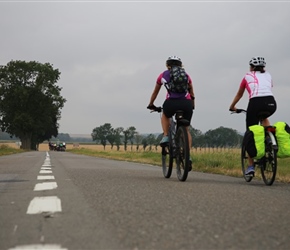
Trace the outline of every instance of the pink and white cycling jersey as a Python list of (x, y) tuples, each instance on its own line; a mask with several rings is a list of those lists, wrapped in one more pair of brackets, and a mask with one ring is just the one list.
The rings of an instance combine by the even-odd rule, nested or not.
[(248, 72), (244, 77), (241, 82), (240, 85), (241, 88), (245, 88), (248, 92), (249, 94), (249, 98), (267, 96), (273, 96), (272, 89), (273, 86), (271, 74), (267, 72), (261, 73), (257, 71), (251, 71), (253, 72)]
[[(167, 70), (163, 72), (158, 76), (156, 83), (160, 85), (166, 84), (166, 83), (170, 81), (170, 72), (171, 71)], [(173, 99), (191, 99), (190, 95), (187, 91), (187, 93), (170, 93), (170, 95), (167, 91), (166, 99), (170, 98)], [(191, 85), (192, 85), (192, 81), (189, 75), (187, 73), (188, 79), (188, 84)]]

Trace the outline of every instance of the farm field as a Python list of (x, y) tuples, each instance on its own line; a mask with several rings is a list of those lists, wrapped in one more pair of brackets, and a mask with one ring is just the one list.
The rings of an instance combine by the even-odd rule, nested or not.
[[(99, 145), (91, 144), (87, 144), (81, 145), (83, 144), (74, 143), (76, 144), (66, 144), (66, 148), (68, 149), (79, 148), (96, 149), (103, 149), (103, 147)], [(20, 148), (18, 144), (15, 142), (0, 142), (0, 146), (3, 145), (7, 145), (9, 147), (18, 149)], [(39, 145), (39, 151), (49, 151), (49, 148), (48, 143), (43, 143)]]
[[(120, 146), (119, 151), (115, 145), (112, 150), (110, 145), (106, 145), (105, 150), (103, 146), (104, 145), (88, 144), (66, 144), (66, 146), (67, 150), (78, 149), (87, 149), (101, 151), (109, 151), (130, 152), (144, 152), (142, 145), (140, 145), (138, 151), (136, 145), (131, 146), (131, 145), (127, 146), (127, 151), (124, 150), (124, 145)], [(191, 148), (191, 153), (216, 153), (221, 152), (219, 153), (227, 152), (236, 153), (240, 153), (240, 149), (236, 148), (193, 148), (192, 150)], [(154, 145), (150, 150), (150, 148), (148, 145), (144, 151), (161, 152), (161, 148), (158, 146), (156, 149)], [(47, 151), (48, 149), (48, 145), (43, 143), (39, 145), (39, 151)]]
[[(235, 148), (194, 148), (190, 151), (193, 153), (216, 153), (220, 152), (221, 153), (226, 152), (239, 153), (241, 149)], [(104, 147), (101, 145), (94, 144), (78, 143), (67, 143), (66, 146), (67, 150), (78, 149), (88, 149), (100, 151), (104, 151)], [(129, 151), (136, 152), (144, 152), (142, 145), (140, 145), (138, 150), (137, 151), (137, 146), (135, 144), (131, 149), (131, 145), (127, 145), (127, 152), (131, 152)], [(6, 145), (9, 147), (19, 149), (19, 145), (18, 145), (14, 142), (0, 142), (0, 146), (2, 145)], [(49, 151), (48, 143), (43, 143), (39, 145), (39, 151)], [(148, 145), (144, 151), (161, 152), (161, 149), (158, 145), (157, 150), (153, 145), (150, 151), (150, 149)], [(105, 151), (117, 151), (117, 149), (115, 145), (111, 150), (111, 145), (107, 144), (105, 148)], [(120, 146), (119, 152), (125, 152), (123, 144), (122, 146)]]
[[(193, 148), (191, 151), (194, 171), (209, 173), (228, 175), (242, 178), (240, 158), (240, 148)], [(146, 147), (146, 150), (143, 150), (142, 146), (139, 146), (139, 151), (134, 145), (131, 150), (131, 145), (127, 146), (127, 151), (124, 150), (124, 146), (120, 146), (118, 151), (115, 145), (112, 150), (110, 145), (106, 145), (105, 151), (102, 145), (77, 143), (73, 144), (67, 144), (67, 151), (72, 153), (117, 160), (128, 161), (161, 166), (161, 162), (160, 147), (151, 147), (153, 148)], [(276, 181), (290, 183), (290, 158), (285, 158), (283, 159), (278, 159), (278, 169), (276, 177)], [(19, 150), (19, 146), (14, 142), (2, 142), (0, 145), (0, 156), (1, 154), (1, 149), (9, 147), (16, 150)], [(46, 143), (39, 144), (39, 151), (49, 151), (48, 144)], [(260, 170), (256, 170), (256, 178), (261, 180)]]

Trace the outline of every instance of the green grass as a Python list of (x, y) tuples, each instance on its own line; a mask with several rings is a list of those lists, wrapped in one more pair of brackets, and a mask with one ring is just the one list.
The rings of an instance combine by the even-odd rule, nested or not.
[[(193, 167), (194, 171), (209, 173), (219, 174), (237, 177), (242, 177), (241, 170), (240, 155), (239, 150), (234, 150), (227, 152), (218, 152), (196, 153), (192, 152)], [(136, 162), (154, 165), (161, 166), (161, 157), (160, 152), (148, 151), (142, 152), (130, 151), (102, 150), (97, 150), (81, 148), (77, 149), (66, 150), (72, 153), (104, 158), (127, 161)], [(276, 177), (276, 181), (290, 183), (290, 157), (285, 159), (278, 159), (278, 169)], [(255, 178), (261, 179), (260, 170), (257, 170), (256, 176)]]
[(13, 148), (8, 146), (9, 145), (3, 144), (1, 145), (0, 146), (0, 156), (4, 155), (8, 155), (13, 154), (24, 152), (24, 150), (20, 149)]

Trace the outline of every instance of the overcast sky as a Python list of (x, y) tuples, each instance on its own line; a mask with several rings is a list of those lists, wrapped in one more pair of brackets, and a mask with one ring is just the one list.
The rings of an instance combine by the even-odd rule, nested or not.
[[(242, 78), (249, 68), (248, 63), (252, 56), (264, 56), (267, 63), (266, 69), (272, 74), (274, 85), (273, 91), (279, 108), (269, 121), (273, 123), (280, 120), (290, 123), (289, 99), (290, 91), (290, 28), (290, 1), (133, 1), (0, 1), (0, 65), (5, 65), (12, 60), (37, 61), (41, 63), (49, 62), (62, 73), (57, 84), (62, 88), (61, 95), (68, 100), (62, 110), (59, 133), (90, 134), (94, 128), (110, 122), (113, 128), (134, 126), (139, 133), (161, 133), (160, 115), (146, 109), (158, 75), (165, 70), (165, 60), (172, 55), (179, 56), (182, 60), (186, 70), (192, 78), (196, 97), (196, 108), (190, 125), (204, 132), (221, 126), (235, 129), (242, 132), (245, 127), (245, 115), (230, 115), (229, 106), (237, 91)], [(154, 105), (161, 106), (164, 100), (166, 92), (163, 87)], [(246, 91), (237, 107), (247, 108), (248, 95)]]

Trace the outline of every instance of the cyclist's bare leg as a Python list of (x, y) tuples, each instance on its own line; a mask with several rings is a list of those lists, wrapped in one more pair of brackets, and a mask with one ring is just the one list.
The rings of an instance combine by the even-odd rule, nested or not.
[(169, 129), (170, 123), (170, 119), (165, 116), (164, 113), (162, 113), (161, 122), (162, 127), (163, 131), (163, 135), (166, 136), (168, 136)]
[(265, 119), (261, 121), (261, 125), (263, 125), (265, 127), (270, 126), (270, 123), (268, 118)]
[(192, 147), (192, 138), (189, 130), (189, 126), (187, 127), (186, 127), (188, 135), (189, 148), (191, 149)]
[(254, 166), (254, 160), (250, 157), (248, 155), (248, 166)]

